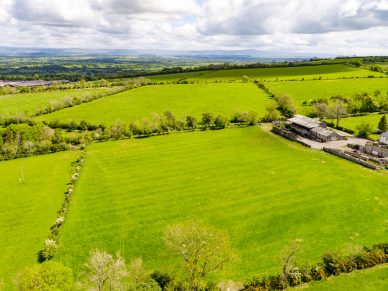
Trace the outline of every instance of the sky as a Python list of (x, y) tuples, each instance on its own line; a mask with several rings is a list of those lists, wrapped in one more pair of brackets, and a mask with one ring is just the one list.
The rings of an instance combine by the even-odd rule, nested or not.
[(388, 55), (388, 0), (0, 0), (0, 46), (15, 47), (109, 49), (219, 50), (236, 50), (255, 49), (275, 54), (300, 53), (347, 55)]

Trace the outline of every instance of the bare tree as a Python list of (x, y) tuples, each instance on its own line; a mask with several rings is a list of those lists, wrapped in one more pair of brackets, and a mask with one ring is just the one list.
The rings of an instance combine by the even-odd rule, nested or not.
[(296, 267), (296, 255), (302, 251), (300, 250), (302, 250), (300, 245), (302, 241), (301, 239), (296, 239), (290, 243), (285, 249), (283, 249), (280, 259), (282, 266), (282, 271), (283, 281), (288, 283), (288, 278), (287, 276), (293, 267)]
[(164, 239), (167, 246), (174, 254), (183, 258), (183, 269), (188, 281), (190, 290), (196, 290), (200, 284), (203, 277), (212, 272), (216, 272), (222, 269), (226, 263), (230, 262), (233, 258), (233, 253), (230, 244), (229, 237), (223, 232), (199, 222), (195, 221), (181, 224), (173, 225), (167, 228), (164, 234)]
[(90, 256), (88, 261), (85, 265), (87, 269), (87, 278), (91, 286), (91, 290), (95, 290), (102, 291), (106, 288), (109, 290), (120, 290), (124, 288), (122, 282), (123, 278), (127, 276), (127, 272), (124, 259), (118, 254), (116, 255), (116, 259), (110, 254), (105, 251), (103, 251), (96, 249), (90, 253)]

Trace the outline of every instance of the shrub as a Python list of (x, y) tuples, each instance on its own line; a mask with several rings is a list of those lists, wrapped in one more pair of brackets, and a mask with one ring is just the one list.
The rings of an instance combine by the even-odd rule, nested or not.
[(319, 265), (312, 267), (310, 270), (310, 275), (313, 280), (318, 281), (319, 281), (325, 278), (326, 276), (325, 269), (320, 265)]
[(300, 285), (302, 281), (301, 278), (302, 276), (297, 267), (293, 267), (287, 275), (287, 280), (289, 285), (292, 286), (296, 286)]
[(338, 275), (345, 270), (345, 266), (344, 266), (343, 262), (340, 257), (335, 254), (333, 254), (329, 253), (329, 254), (324, 255), (323, 259), (324, 265), (327, 275)]
[(25, 269), (17, 273), (13, 279), (15, 286), (18, 290), (72, 290), (76, 289), (74, 287), (72, 270), (68, 268), (57, 262), (52, 261), (41, 264), (38, 264), (31, 267)]
[(44, 260), (51, 260), (54, 256), (56, 252), (57, 248), (57, 244), (55, 240), (49, 239), (47, 239), (44, 244), (44, 247), (41, 253)]
[(224, 128), (228, 125), (229, 119), (223, 115), (219, 115), (215, 118), (214, 123), (215, 127), (218, 128)]
[(213, 126), (215, 118), (213, 113), (209, 112), (205, 113), (202, 113), (202, 124), (204, 125), (205, 129)]

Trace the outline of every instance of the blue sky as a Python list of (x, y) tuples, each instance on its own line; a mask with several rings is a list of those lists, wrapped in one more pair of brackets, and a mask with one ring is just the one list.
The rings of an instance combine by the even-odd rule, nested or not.
[(227, 0), (0, 0), (0, 41), (3, 46), (34, 47), (87, 48), (201, 50), (218, 49), (226, 50), (247, 49), (256, 49), (274, 53), (303, 53), (347, 55), (359, 55), (388, 54), (388, 0)]

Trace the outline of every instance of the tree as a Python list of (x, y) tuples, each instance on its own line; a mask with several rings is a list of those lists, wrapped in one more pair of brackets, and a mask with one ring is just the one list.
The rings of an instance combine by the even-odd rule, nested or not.
[(56, 252), (57, 248), (57, 244), (55, 240), (51, 239), (46, 239), (44, 245), (43, 249), (41, 252), (41, 256), (43, 260), (51, 260), (54, 256)]
[(144, 266), (143, 261), (141, 258), (136, 258), (130, 262), (128, 270), (129, 272), (129, 290), (138, 291), (160, 291), (161, 289), (155, 280), (151, 278), (150, 273), (146, 270)]
[(242, 81), (245, 83), (247, 83), (249, 81), (249, 77), (247, 75), (243, 75), (242, 77)]
[(187, 116), (186, 117), (186, 124), (189, 129), (193, 130), (195, 129), (197, 125), (197, 121), (195, 117), (189, 115)]
[(386, 117), (387, 116), (383, 115), (380, 120), (378, 125), (378, 129), (382, 132), (384, 132), (388, 130), (388, 127)]
[(214, 124), (216, 128), (224, 128), (228, 125), (229, 121), (229, 119), (225, 116), (221, 114), (222, 115), (218, 115), (215, 119)]
[(190, 290), (197, 290), (201, 283), (202, 278), (211, 272), (215, 272), (220, 270), (229, 262), (233, 259), (233, 253), (230, 244), (229, 237), (223, 232), (199, 222), (195, 221), (191, 221), (186, 223), (169, 226), (164, 233), (164, 239), (167, 246), (170, 251), (183, 259), (183, 270), (188, 281)]
[(113, 290), (122, 289), (123, 285), (123, 279), (127, 276), (127, 272), (125, 264), (125, 260), (118, 254), (116, 255), (116, 259), (110, 254), (105, 251), (103, 251), (96, 249), (90, 253), (90, 256), (87, 263), (85, 265), (87, 269), (87, 280), (90, 285), (99, 291), (103, 291), (106, 286), (109, 290)]
[(315, 103), (313, 106), (315, 112), (317, 116), (321, 119), (331, 118), (330, 117), (330, 112), (329, 107), (326, 102), (321, 102), (319, 103)]
[(56, 291), (65, 290), (74, 290), (74, 284), (72, 270), (58, 262), (51, 261), (41, 264), (37, 264), (31, 267), (26, 268), (21, 271), (17, 273), (13, 279), (14, 284), (17, 289), (22, 291), (27, 290), (58, 290)]
[(274, 101), (273, 103), (266, 107), (267, 115), (266, 113), (265, 120), (272, 122), (273, 121), (279, 120), (281, 118), (281, 114), (279, 110), (277, 110), (277, 105)]
[(277, 103), (277, 110), (279, 110), (283, 116), (287, 117), (288, 118), (293, 116), (297, 113), (297, 109), (295, 104), (291, 97), (287, 94), (280, 94), (282, 95), (275, 96), (275, 100)]
[(205, 129), (210, 127), (213, 126), (215, 118), (213, 113), (209, 112), (205, 113), (202, 113), (202, 124), (204, 125)]
[(332, 104), (329, 108), (329, 115), (332, 115), (336, 120), (336, 127), (340, 126), (339, 125), (340, 119), (341, 119), (347, 114), (347, 110), (345, 106), (344, 105), (343, 101), (339, 100), (338, 100)]
[(370, 124), (368, 123), (362, 122), (362, 123), (356, 126), (357, 131), (358, 133), (356, 134), (360, 137), (364, 138), (368, 138), (369, 136), (373, 131), (373, 130)]

